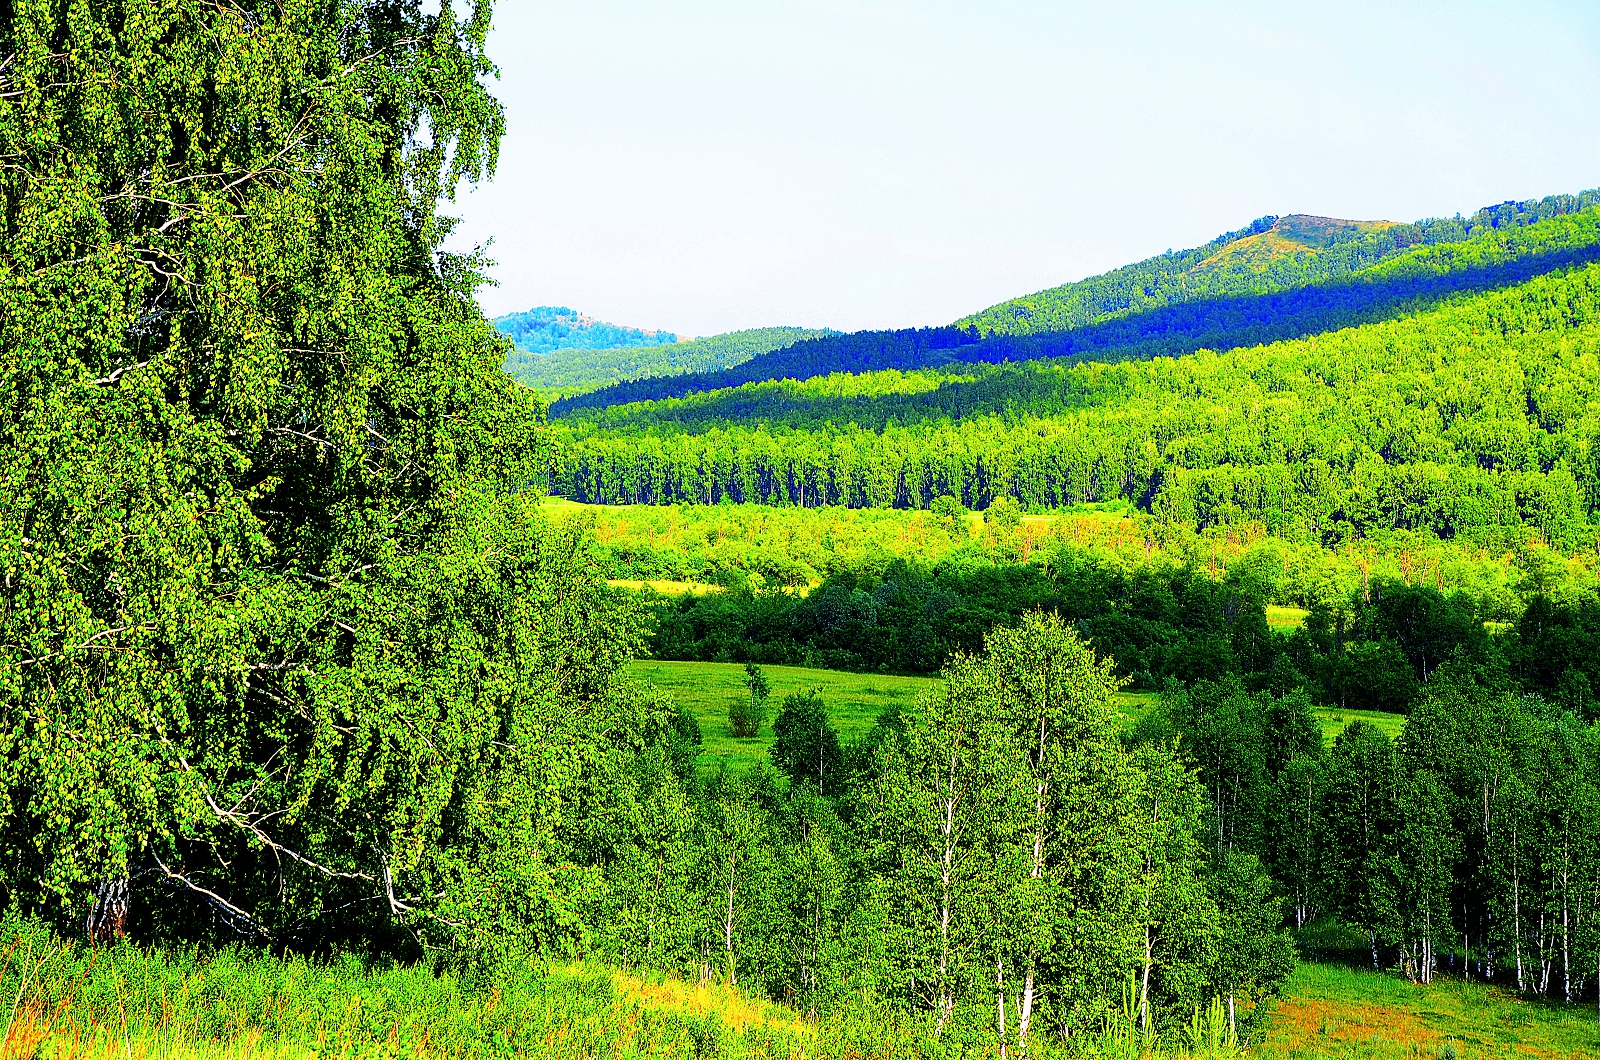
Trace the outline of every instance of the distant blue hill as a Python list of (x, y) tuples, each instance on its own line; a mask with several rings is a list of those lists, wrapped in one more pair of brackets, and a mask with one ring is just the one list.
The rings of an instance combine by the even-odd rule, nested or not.
[(640, 346), (653, 346), (676, 343), (679, 338), (672, 332), (632, 328), (595, 320), (566, 307), (547, 307), (497, 317), (493, 323), (498, 330), (512, 339), (517, 349), (526, 353), (541, 355), (560, 349), (608, 350)]

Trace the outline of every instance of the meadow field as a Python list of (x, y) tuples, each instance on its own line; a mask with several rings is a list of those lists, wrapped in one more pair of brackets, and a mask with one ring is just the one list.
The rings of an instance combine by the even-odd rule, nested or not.
[[(455, 967), (447, 963), (406, 966), (285, 958), (233, 950), (156, 952), (127, 943), (101, 950), (60, 944), (37, 926), (12, 919), (0, 926), (1, 978), (7, 1019), (0, 1060), (308, 1060), (312, 1058), (609, 1058), (613, 1060), (718, 1057), (753, 1060), (858, 1060), (995, 1056), (994, 1047), (932, 1038), (865, 1002), (823, 1022), (717, 982), (688, 980), (582, 960)], [(1100, 1032), (1071, 1055), (1130, 1060), (1173, 1056), (1260, 1057), (1264, 1060), (1551, 1060), (1600, 1055), (1600, 1027), (1591, 1008), (1522, 1000), (1497, 987), (1445, 978), (1423, 987), (1398, 976), (1330, 962), (1301, 961), (1280, 997), (1245, 1024), (1238, 1046), (1188, 1033), (1175, 1033), (1161, 1050), (1148, 1049), (1126, 1034)], [(1029, 1055), (1063, 1055), (1041, 1039)]]
[[(639, 659), (629, 664), (628, 674), (671, 693), (676, 703), (687, 709), (699, 724), (703, 743), (698, 765), (702, 772), (712, 772), (725, 765), (736, 773), (750, 769), (773, 744), (771, 725), (786, 695), (813, 690), (820, 691), (832, 723), (844, 742), (865, 736), (881, 713), (892, 708), (913, 709), (918, 695), (936, 685), (936, 678), (864, 674), (799, 667), (767, 666), (761, 667), (772, 687), (767, 723), (756, 737), (742, 738), (732, 734), (728, 714), (731, 700), (746, 695), (743, 664)], [(1404, 716), (1376, 711), (1318, 707), (1313, 709), (1328, 745), (1353, 720), (1370, 723), (1391, 738), (1397, 737), (1404, 723)], [(1118, 694), (1119, 707), (1130, 725), (1160, 699), (1155, 692), (1124, 692)]]

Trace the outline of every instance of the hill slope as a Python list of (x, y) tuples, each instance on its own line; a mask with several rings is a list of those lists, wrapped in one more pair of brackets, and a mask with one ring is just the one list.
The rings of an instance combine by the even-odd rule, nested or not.
[(981, 335), (1028, 335), (1079, 328), (1115, 317), (1220, 296), (1267, 293), (1343, 277), (1389, 259), (1418, 244), (1460, 243), (1484, 231), (1526, 225), (1583, 210), (1600, 203), (1600, 189), (1573, 195), (1558, 195), (1535, 201), (1509, 202), (1479, 210), (1469, 218), (1424, 219), (1411, 224), (1351, 221), (1301, 215), (1262, 218), (1241, 231), (1227, 233), (1198, 248), (1161, 255), (1096, 276), (999, 304), (956, 322), (956, 327), (974, 329)]
[(627, 346), (610, 350), (568, 348), (537, 355), (515, 350), (508, 355), (504, 370), (523, 383), (551, 397), (573, 396), (625, 381), (720, 370), (739, 365), (758, 355), (789, 346), (806, 339), (838, 335), (832, 330), (791, 327), (775, 327), (745, 330), (669, 344)]
[(606, 412), (587, 422), (566, 420), (553, 490), (575, 499), (616, 503), (734, 501), (863, 507), (925, 507), (943, 493), (979, 509), (1000, 496), (1045, 509), (1122, 499), (1171, 522), (1204, 527), (1253, 522), (1284, 538), (1334, 544), (1399, 529), (1467, 539), (1505, 529), (1536, 528), (1547, 540), (1570, 548), (1595, 536), (1589, 518), (1600, 506), (1600, 268), (1600, 262), (1566, 268), (1504, 289), (1455, 295), (1420, 313), (1321, 335), (1224, 353), (1138, 362), (973, 366), (774, 382)]
[[(1204, 348), (1221, 351), (1403, 317), (1461, 293), (1500, 289), (1557, 269), (1600, 259), (1600, 209), (1590, 207), (1576, 213), (1556, 212), (1591, 197), (1587, 194), (1520, 206), (1495, 223), (1474, 224), (1465, 238), (1414, 245), (1361, 268), (1312, 283), (1278, 289), (1274, 277), (1308, 254), (1322, 255), (1320, 270), (1337, 254), (1353, 254), (1373, 238), (1391, 238), (1398, 227), (1345, 226), (1315, 218), (1293, 218), (1280, 230), (1272, 226), (1173, 257), (1189, 261), (1163, 291), (1158, 278), (1133, 276), (1139, 265), (1117, 282), (1084, 281), (1061, 303), (1092, 322), (1058, 331), (984, 334), (976, 326), (870, 332), (803, 341), (726, 370), (621, 384), (555, 404), (551, 414), (562, 417), (581, 409), (669, 398), (774, 379), (805, 379), (830, 373), (937, 367), (954, 363), (995, 363), (1045, 358), (1109, 361), (1180, 355)], [(1096, 299), (1136, 283), (1151, 304), (1137, 311), (1090, 311)], [(1342, 238), (1355, 231), (1357, 240), (1317, 250), (1312, 240)], [(1292, 242), (1303, 249), (1275, 257), (1274, 247)], [(1264, 272), (1251, 265), (1265, 256), (1271, 258)]]

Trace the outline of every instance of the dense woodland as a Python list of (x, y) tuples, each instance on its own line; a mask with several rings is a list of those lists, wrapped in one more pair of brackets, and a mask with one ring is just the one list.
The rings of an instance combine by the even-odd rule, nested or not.
[(1568, 268), (1494, 293), (1464, 297), (1411, 317), (1248, 350), (1112, 364), (1035, 364), (831, 377), (800, 383), (776, 383), (602, 413), (593, 424), (565, 424), (551, 479), (553, 491), (584, 501), (651, 503), (735, 501), (766, 504), (925, 507), (944, 494), (978, 509), (1003, 496), (1031, 509), (1124, 499), (1169, 521), (1199, 527), (1257, 521), (1277, 536), (1335, 547), (1385, 530), (1427, 530), (1445, 540), (1525, 525), (1568, 552), (1594, 540), (1588, 517), (1600, 504), (1592, 442), (1600, 426), (1594, 406), (1599, 265)]

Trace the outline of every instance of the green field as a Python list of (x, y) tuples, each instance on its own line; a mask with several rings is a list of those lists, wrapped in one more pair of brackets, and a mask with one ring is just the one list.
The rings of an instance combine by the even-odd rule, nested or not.
[(676, 702), (691, 712), (700, 725), (704, 749), (698, 761), (702, 770), (714, 770), (725, 764), (738, 772), (750, 768), (772, 745), (771, 723), (785, 695), (820, 688), (833, 724), (846, 742), (864, 736), (882, 712), (891, 707), (912, 708), (917, 695), (934, 684), (934, 679), (875, 675), (781, 666), (761, 667), (772, 687), (768, 721), (756, 738), (733, 737), (728, 720), (729, 701), (745, 693), (745, 671), (741, 664), (636, 660), (629, 667), (630, 674), (672, 694)]
[[(768, 720), (758, 737), (740, 738), (732, 735), (728, 719), (729, 702), (744, 693), (745, 670), (742, 664), (639, 659), (629, 664), (629, 674), (668, 692), (697, 719), (704, 747), (698, 761), (701, 771), (714, 771), (724, 765), (739, 773), (753, 766), (772, 744), (771, 721), (776, 716), (785, 695), (819, 688), (835, 727), (845, 742), (865, 736), (881, 713), (891, 707), (911, 708), (918, 694), (937, 683), (934, 678), (877, 675), (784, 666), (762, 666), (772, 688)], [(1404, 716), (1381, 712), (1318, 707), (1315, 711), (1327, 744), (1350, 722), (1359, 719), (1374, 725), (1391, 738), (1399, 736)], [(1131, 723), (1159, 700), (1158, 692), (1124, 692), (1119, 694), (1119, 707)]]
[(1246, 1055), (1275, 1060), (1379, 1060), (1510, 1058), (1600, 1057), (1600, 1024), (1592, 1007), (1526, 1000), (1503, 988), (1441, 976), (1431, 985), (1415, 984), (1398, 975), (1323, 963), (1302, 962), (1285, 988), (1285, 997), (1274, 1005), (1256, 1042)]
[[(190, 950), (163, 951), (126, 944), (99, 950), (61, 944), (39, 926), (0, 925), (1, 981), (9, 1014), (0, 1053), (5, 1060), (306, 1060), (318, 1057), (632, 1058), (717, 1056), (753, 1060), (856, 1060), (996, 1055), (983, 1047), (954, 1054), (926, 1035), (927, 1027), (906, 1025), (878, 1010), (852, 1008), (823, 1022), (715, 981), (624, 971), (599, 962), (503, 962), (489, 974), (461, 973), (448, 963), (366, 966), (354, 959), (326, 962), (230, 949), (203, 954)], [(1400, 977), (1331, 963), (1301, 962), (1280, 998), (1259, 1015), (1244, 1051), (1172, 1048), (1184, 1037), (1176, 1032), (1142, 1057), (1289, 1060), (1543, 1060), (1600, 1055), (1600, 1033), (1593, 1008), (1518, 998), (1504, 989), (1445, 977), (1426, 987)], [(1085, 1049), (1063, 1051), (1044, 1038), (1030, 1054), (1041, 1058), (1135, 1056), (1090, 1038)]]

